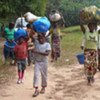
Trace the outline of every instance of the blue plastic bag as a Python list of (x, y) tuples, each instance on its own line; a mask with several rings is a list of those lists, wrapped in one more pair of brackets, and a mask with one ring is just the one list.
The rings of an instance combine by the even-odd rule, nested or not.
[(35, 28), (36, 32), (41, 33), (46, 33), (49, 29), (51, 25), (50, 22), (47, 17), (43, 17), (39, 19), (34, 22), (33, 22), (32, 26), (33, 24), (33, 28)]
[(21, 37), (27, 37), (27, 33), (26, 30), (19, 28), (21, 29), (19, 29), (14, 33), (14, 37), (15, 41), (19, 39)]
[(76, 56), (79, 62), (79, 64), (84, 64), (84, 53), (79, 53), (81, 54), (77, 54)]

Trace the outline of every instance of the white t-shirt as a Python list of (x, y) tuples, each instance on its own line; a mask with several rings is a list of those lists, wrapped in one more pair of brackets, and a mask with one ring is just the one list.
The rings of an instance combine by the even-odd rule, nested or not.
[[(41, 52), (41, 53), (45, 53), (47, 51), (51, 51), (51, 48), (50, 43), (45, 42), (44, 44), (41, 44), (37, 41), (35, 44), (35, 50)], [(40, 62), (44, 61), (45, 62), (46, 61), (47, 63), (47, 56), (39, 54), (36, 53), (35, 56), (35, 60)]]

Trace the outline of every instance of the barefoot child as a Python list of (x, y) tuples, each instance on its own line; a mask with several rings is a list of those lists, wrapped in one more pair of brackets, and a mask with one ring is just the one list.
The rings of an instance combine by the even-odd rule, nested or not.
[(39, 94), (38, 85), (40, 76), (39, 76), (41, 73), (41, 77), (42, 85), (41, 83), (42, 88), (40, 92), (40, 93), (44, 93), (45, 91), (45, 89), (47, 85), (47, 67), (48, 69), (47, 64), (48, 64), (47, 60), (47, 56), (48, 56), (51, 49), (50, 44), (46, 42), (46, 38), (44, 34), (39, 34), (38, 37), (38, 41), (35, 42), (35, 49), (33, 51), (35, 56), (35, 60), (34, 75), (34, 81), (33, 86), (34, 84), (35, 91), (33, 95), (33, 97), (35, 97)]
[(19, 84), (23, 82), (22, 81), (24, 76), (24, 71), (26, 67), (26, 63), (27, 53), (27, 44), (24, 39), (23, 37), (20, 37), (18, 41), (18, 43), (15, 47), (14, 49), (16, 61), (17, 61), (18, 71), (18, 79), (17, 83)]

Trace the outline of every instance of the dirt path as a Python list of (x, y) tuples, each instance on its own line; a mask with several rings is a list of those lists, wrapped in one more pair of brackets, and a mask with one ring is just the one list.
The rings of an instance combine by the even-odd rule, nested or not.
[(48, 81), (48, 86), (45, 94), (40, 94), (38, 97), (34, 98), (32, 97), (33, 91), (34, 91), (32, 87), (33, 77), (33, 68), (28, 67), (25, 74), (26, 74), (25, 76), (24, 83), (20, 85), (16, 84), (17, 77), (16, 75), (16, 79), (10, 84), (12, 85), (7, 86), (7, 88), (6, 89), (5, 86), (3, 90), (0, 90), (0, 100), (34, 100), (32, 99), (37, 100), (100, 100), (100, 75), (99, 71), (96, 75), (96, 79), (95, 83), (91, 86), (87, 86), (87, 85), (84, 74), (83, 73), (83, 66), (76, 64), (78, 65), (72, 66), (67, 66), (60, 68), (57, 69), (50, 64), (52, 66), (49, 66)]

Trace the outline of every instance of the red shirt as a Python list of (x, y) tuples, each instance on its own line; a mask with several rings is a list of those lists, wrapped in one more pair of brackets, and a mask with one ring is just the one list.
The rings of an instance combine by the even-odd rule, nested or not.
[(27, 44), (28, 43), (24, 42), (21, 44), (16, 45), (14, 49), (16, 58), (19, 59), (26, 59), (27, 57)]

